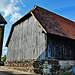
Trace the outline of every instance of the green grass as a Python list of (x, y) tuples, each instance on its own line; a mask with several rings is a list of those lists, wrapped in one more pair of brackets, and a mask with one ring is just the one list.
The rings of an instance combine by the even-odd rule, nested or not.
[(57, 75), (74, 75), (71, 73), (64, 73), (62, 74), (54, 74)]

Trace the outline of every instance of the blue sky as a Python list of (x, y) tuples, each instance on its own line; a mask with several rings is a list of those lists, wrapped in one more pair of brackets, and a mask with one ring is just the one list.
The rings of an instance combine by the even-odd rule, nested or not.
[(73, 21), (75, 21), (75, 15), (74, 17), (75, 13), (75, 0), (0, 0), (0, 12), (4, 17), (7, 22), (7, 25), (5, 27), (4, 39), (3, 46), (2, 56), (6, 55), (7, 51), (7, 48), (5, 46), (7, 40), (11, 27), (13, 23), (23, 16), (33, 8), (35, 4), (36, 5), (39, 6), (53, 12), (60, 15)]

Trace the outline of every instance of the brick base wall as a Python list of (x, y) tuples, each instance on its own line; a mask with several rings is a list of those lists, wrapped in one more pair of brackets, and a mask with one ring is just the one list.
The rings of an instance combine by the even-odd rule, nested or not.
[(19, 70), (32, 73), (43, 74), (47, 74), (45, 75), (50, 74), (61, 74), (65, 73), (69, 72), (67, 73), (72, 72), (72, 66), (75, 66), (75, 61), (71, 61), (59, 60), (35, 60), (37, 61), (33, 60), (27, 60), (25, 61), (12, 61), (14, 62), (7, 61), (5, 62), (5, 66), (7, 66), (7, 67)]

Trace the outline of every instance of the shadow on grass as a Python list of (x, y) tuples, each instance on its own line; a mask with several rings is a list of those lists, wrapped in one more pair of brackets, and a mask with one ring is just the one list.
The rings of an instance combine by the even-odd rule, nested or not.
[(0, 70), (0, 75), (38, 75), (36, 74), (13, 74), (13, 72), (1, 71)]
[(54, 74), (57, 75), (74, 75), (71, 73), (64, 73), (62, 74)]

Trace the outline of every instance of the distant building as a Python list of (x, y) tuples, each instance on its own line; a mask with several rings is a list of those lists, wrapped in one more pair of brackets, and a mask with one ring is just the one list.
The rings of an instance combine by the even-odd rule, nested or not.
[(12, 63), (16, 62), (21, 61), (22, 64), (22, 61), (27, 61), (28, 59), (28, 62), (32, 60), (49, 60), (53, 59), (58, 60), (75, 60), (75, 22), (73, 22), (56, 14), (49, 11), (40, 7), (36, 6), (33, 9), (20, 19), (12, 25), (12, 27), (7, 41), (6, 46), (8, 47), (7, 54), (7, 58), (5, 66), (6, 64), (7, 66), (8, 62), (11, 62), (10, 67), (12, 64)]
[(1, 57), (2, 51), (3, 41), (4, 29), (6, 23), (7, 25), (7, 23), (4, 18), (3, 18), (1, 14), (0, 15), (0, 59)]

